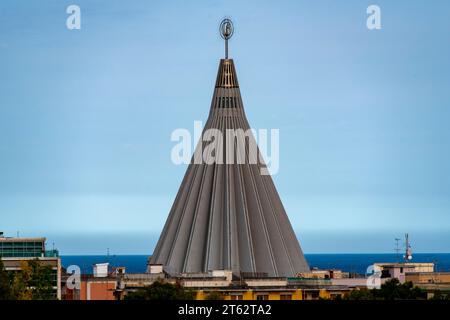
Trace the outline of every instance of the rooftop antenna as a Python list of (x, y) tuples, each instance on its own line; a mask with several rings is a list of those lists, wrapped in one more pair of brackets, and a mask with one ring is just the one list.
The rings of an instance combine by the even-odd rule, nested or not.
[(223, 19), (220, 25), (219, 29), (221, 37), (225, 40), (225, 59), (228, 59), (228, 38), (229, 40), (232, 36), (234, 32), (234, 29), (232, 21), (228, 18), (224, 18), (226, 19)]
[(412, 260), (412, 251), (411, 246), (409, 240), (409, 235), (407, 232), (405, 235), (405, 255), (404, 257), (405, 261), (409, 261)]
[(395, 250), (396, 254), (397, 262), (400, 262), (400, 250), (399, 241), (402, 239), (398, 238), (395, 238), (396, 245)]

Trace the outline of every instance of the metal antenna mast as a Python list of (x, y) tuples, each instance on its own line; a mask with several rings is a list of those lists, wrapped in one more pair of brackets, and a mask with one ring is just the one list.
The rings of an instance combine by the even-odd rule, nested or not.
[(400, 262), (400, 252), (399, 241), (402, 239), (398, 238), (395, 238), (396, 245), (395, 249), (397, 260), (397, 262)]
[(412, 249), (409, 240), (409, 235), (407, 232), (405, 235), (405, 248), (406, 246), (405, 255), (405, 261), (409, 261), (412, 260)]

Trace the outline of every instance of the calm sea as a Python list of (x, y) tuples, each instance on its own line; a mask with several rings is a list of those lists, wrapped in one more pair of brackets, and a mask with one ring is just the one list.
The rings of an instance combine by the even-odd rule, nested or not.
[[(339, 269), (348, 272), (354, 272), (360, 274), (364, 274), (368, 266), (377, 262), (398, 262), (398, 257), (394, 254), (304, 254), (311, 268), (316, 267), (322, 269)], [(147, 255), (116, 255), (104, 256), (98, 255), (78, 256), (72, 255), (70, 256), (61, 256), (63, 266), (66, 267), (70, 265), (78, 265), (84, 274), (92, 274), (92, 264), (99, 263), (108, 262), (113, 266), (125, 266), (127, 273), (141, 273), (146, 271)], [(424, 253), (420, 253), (414, 255), (412, 262), (434, 262), (436, 271), (450, 271), (450, 253), (436, 253), (430, 254)]]

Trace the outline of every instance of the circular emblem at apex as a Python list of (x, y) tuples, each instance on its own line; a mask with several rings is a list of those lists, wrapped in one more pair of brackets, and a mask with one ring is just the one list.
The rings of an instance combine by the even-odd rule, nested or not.
[(234, 32), (234, 29), (232, 21), (230, 19), (226, 18), (227, 19), (223, 19), (220, 25), (220, 29), (219, 27), (221, 37), (226, 40), (230, 39), (232, 36)]

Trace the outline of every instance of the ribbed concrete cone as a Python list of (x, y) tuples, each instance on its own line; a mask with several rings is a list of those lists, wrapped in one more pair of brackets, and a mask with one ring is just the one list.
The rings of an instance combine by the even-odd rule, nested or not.
[[(222, 164), (217, 160), (210, 164), (194, 162), (195, 154), (188, 168), (154, 252), (150, 260), (150, 264), (163, 264), (171, 274), (206, 272), (212, 270), (232, 270), (234, 274), (249, 273), (263, 273), (269, 276), (289, 277), (301, 272), (308, 272), (309, 268), (270, 175), (262, 175), (260, 169), (265, 165), (260, 161), (253, 163), (248, 160), (241, 164), (236, 164), (238, 150), (234, 150), (235, 155), (231, 157), (226, 147), (226, 129), (241, 129), (245, 131), (250, 128), (245, 115), (233, 59), (222, 59), (220, 63), (210, 113), (203, 132), (212, 128), (219, 129), (223, 134), (222, 145), (216, 138), (211, 142), (198, 142), (196, 153), (201, 158), (199, 151), (213, 145), (219, 150), (216, 156), (222, 152), (223, 160)], [(227, 157), (234, 158), (234, 164), (224, 164)], [(250, 138), (254, 143), (254, 138), (252, 134)]]

